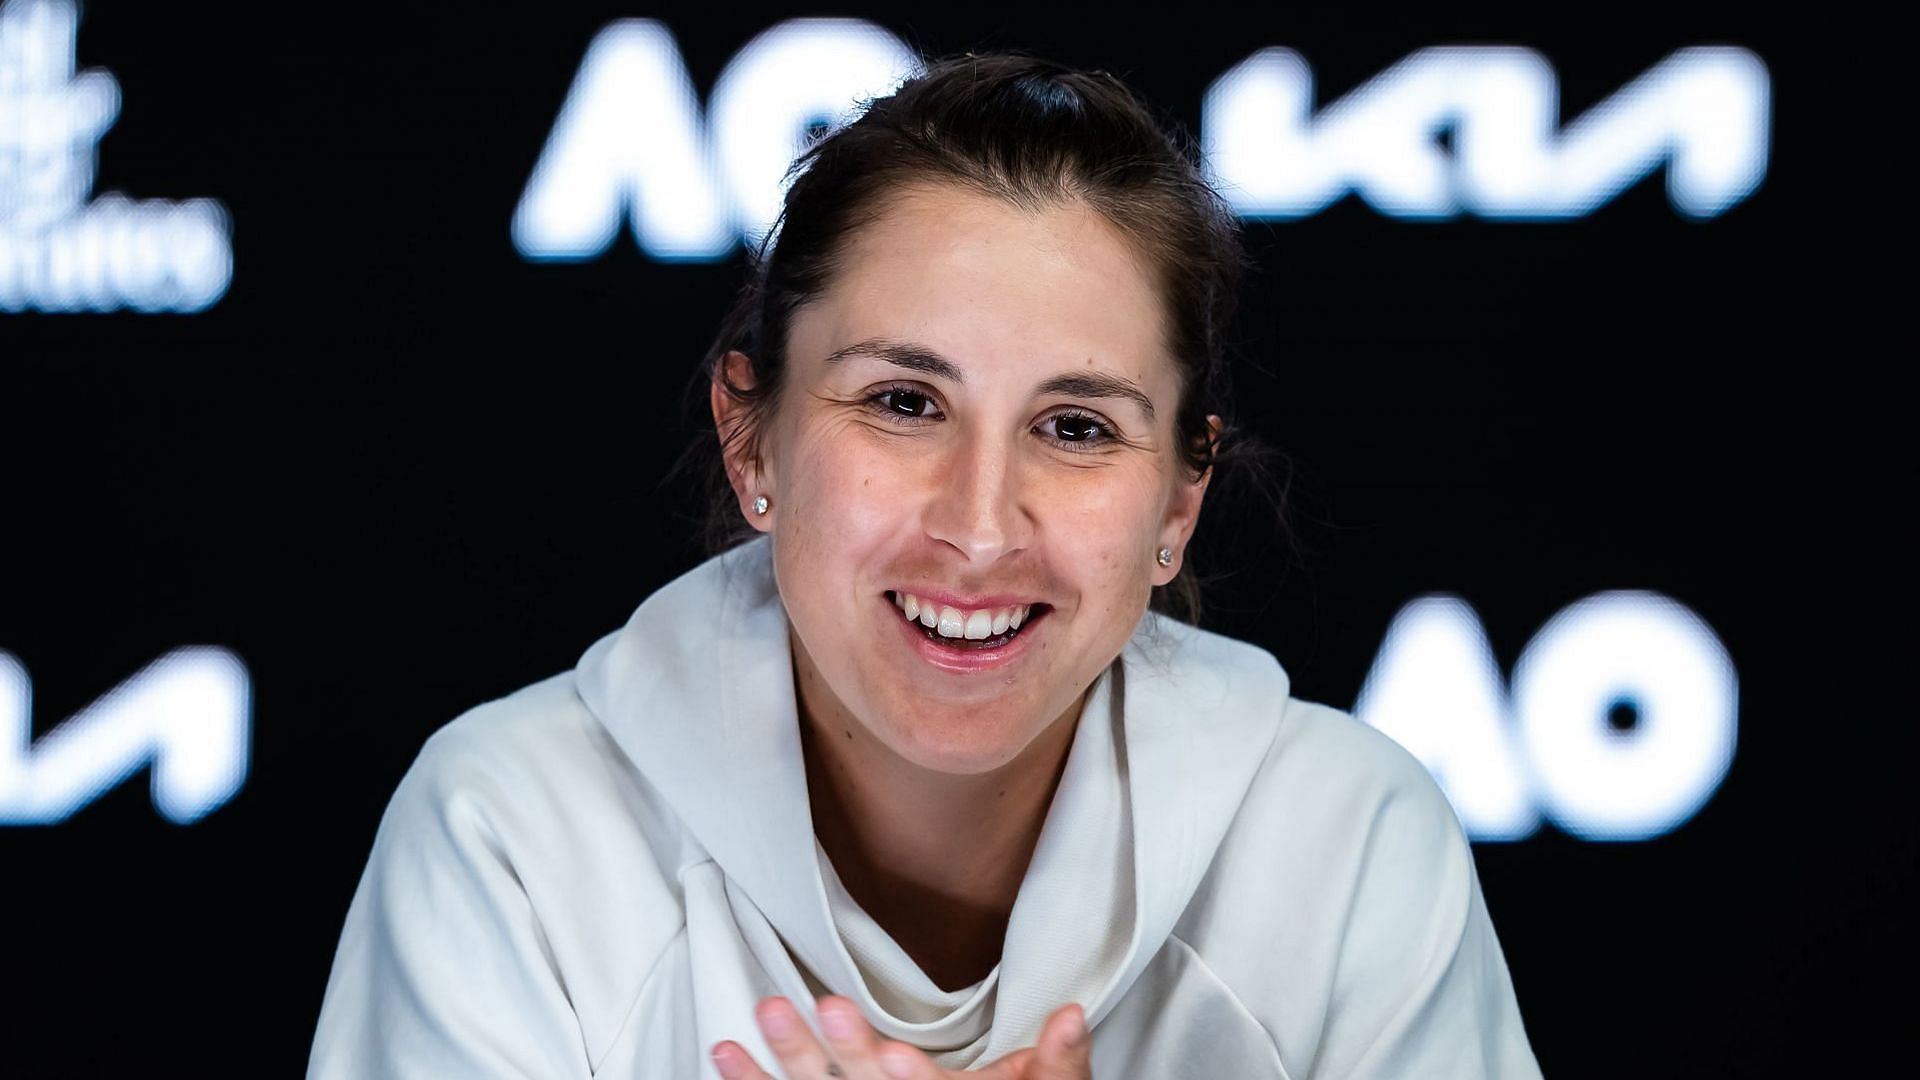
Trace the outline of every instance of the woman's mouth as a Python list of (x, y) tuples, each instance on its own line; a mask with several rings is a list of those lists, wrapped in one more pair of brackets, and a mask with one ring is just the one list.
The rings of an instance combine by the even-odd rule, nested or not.
[(913, 594), (890, 590), (886, 595), (901, 618), (932, 645), (957, 653), (988, 652), (1005, 647), (1028, 631), (1052, 609), (1047, 604), (1013, 605), (967, 611), (921, 599)]

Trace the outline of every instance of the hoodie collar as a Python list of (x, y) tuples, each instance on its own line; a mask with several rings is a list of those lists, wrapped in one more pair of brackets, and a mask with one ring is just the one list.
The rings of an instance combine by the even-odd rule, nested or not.
[[(805, 782), (786, 613), (772, 572), (770, 538), (762, 536), (708, 560), (659, 589), (640, 605), (625, 626), (590, 646), (575, 669), (577, 692), (635, 766), (680, 817), (693, 841), (750, 897), (804, 965), (834, 991), (872, 1002), (833, 922), (819, 863)], [(1100, 991), (1082, 1004), (1092, 1024), (1109, 1012), (1159, 950), (1191, 898), (1274, 738), (1290, 684), (1285, 672), (1266, 651), (1147, 612), (1102, 682), (1082, 720), (1117, 717), (1118, 742), (1132, 869), (1130, 921), (1132, 934)], [(996, 1015), (993, 1053), (1032, 1043), (1044, 1014)], [(1000, 1014), (1010, 990), (1038, 1002), (1046, 987), (1009, 985), (1010, 971), (1002, 971)], [(1095, 734), (1077, 733), (1069, 764), (1102, 751), (1082, 748)], [(1014, 920), (1030, 891), (1024, 883)], [(1018, 927), (1009, 924), (1009, 952)]]

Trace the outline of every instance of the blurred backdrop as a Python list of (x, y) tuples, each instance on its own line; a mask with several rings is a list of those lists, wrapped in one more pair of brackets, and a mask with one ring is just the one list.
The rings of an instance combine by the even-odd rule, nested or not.
[(800, 148), (935, 54), (1009, 46), (1120, 75), (1200, 148), (1259, 262), (1234, 339), (1239, 416), (1287, 454), (1287, 533), (1254, 508), (1209, 507), (1194, 560), (1216, 582), (1205, 625), (1271, 649), (1304, 697), (1353, 710), (1426, 760), (1467, 826), (1535, 1048), (1548, 1076), (1759, 1074), (1864, 1054), (1912, 996), (1861, 990), (1866, 973), (1908, 961), (1915, 850), (1903, 784), (1907, 704), (1866, 687), (1893, 659), (1907, 579), (1878, 561), (1912, 536), (1888, 509), (1912, 479), (1890, 383), (1862, 378), (1847, 253), (1882, 229), (1846, 161), (1859, 114), (1829, 107), (1852, 62), (1760, 8), (1374, 12), (1189, 4), (1155, 13), (935, 4), (804, 6), (573, 4), (321, 8), (3, 0), (0, 9), (0, 930), (0, 1077), (188, 1069), (220, 1076), (300, 1073), (342, 921), (386, 800), (427, 734), (463, 710), (566, 667), (656, 588), (701, 560), (695, 491), (667, 474), (708, 420), (684, 394)]

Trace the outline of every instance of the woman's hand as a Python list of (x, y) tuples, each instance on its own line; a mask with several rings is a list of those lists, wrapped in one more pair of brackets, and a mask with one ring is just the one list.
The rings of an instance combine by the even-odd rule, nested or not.
[[(963, 1072), (940, 1069), (925, 1052), (907, 1043), (879, 1038), (850, 999), (832, 995), (820, 998), (815, 1010), (830, 1045), (822, 1049), (793, 1005), (783, 997), (762, 998), (755, 1010), (762, 1032), (790, 1080), (941, 1080), (963, 1077), (973, 1080), (1091, 1080), (1090, 1039), (1086, 1037), (1082, 1009), (1077, 1003), (1060, 1007), (1047, 1018), (1036, 1046), (1019, 1049), (978, 1070)], [(716, 1044), (711, 1054), (725, 1080), (771, 1080), (742, 1046), (730, 1040)]]

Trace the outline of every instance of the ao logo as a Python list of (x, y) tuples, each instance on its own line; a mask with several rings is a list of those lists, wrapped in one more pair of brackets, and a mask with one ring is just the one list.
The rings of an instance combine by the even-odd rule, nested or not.
[[(1420, 757), (1441, 783), (1469, 835), (1476, 840), (1520, 840), (1537, 830), (1543, 809), (1564, 831), (1589, 840), (1641, 840), (1669, 831), (1690, 817), (1713, 793), (1730, 767), (1737, 727), (1737, 682), (1731, 662), (1716, 636), (1697, 616), (1668, 597), (1623, 590), (1585, 598), (1556, 615), (1525, 648), (1507, 695), (1478, 620), (1464, 602), (1449, 596), (1421, 597), (1394, 618), (1352, 712)], [(29, 680), (17, 660), (0, 651), (0, 824), (58, 823), (151, 760), (154, 804), (168, 819), (189, 824), (231, 798), (246, 776), (251, 690), (246, 668), (225, 649), (199, 647), (174, 650), (32, 744)]]
[[(1260, 51), (1218, 77), (1202, 99), (1201, 143), (1210, 177), (1241, 216), (1282, 220), (1315, 214), (1351, 191), (1384, 215), (1417, 221), (1469, 214), (1492, 219), (1561, 220), (1583, 217), (1664, 164), (1670, 202), (1681, 215), (1703, 220), (1720, 215), (1755, 191), (1766, 169), (1770, 122), (1770, 74), (1756, 55), (1736, 47), (1682, 48), (1561, 129), (1554, 71), (1538, 53), (1519, 47), (1444, 46), (1421, 49), (1315, 114), (1313, 73), (1300, 54), (1279, 47)], [(816, 126), (845, 123), (917, 70), (918, 57), (886, 30), (858, 19), (810, 18), (785, 21), (756, 36), (731, 59), (715, 83), (705, 118), (672, 34), (657, 20), (623, 20), (608, 25), (592, 41), (511, 221), (514, 244), (530, 260), (590, 259), (606, 251), (625, 219), (642, 251), (662, 261), (721, 260), (742, 240), (754, 246), (774, 224), (785, 189), (784, 172)]]
[(193, 312), (209, 306), (227, 290), (231, 275), (230, 224), (225, 208), (211, 200), (133, 200), (114, 192), (87, 202), (94, 178), (97, 145), (119, 111), (119, 87), (111, 75), (98, 69), (75, 73), (77, 6), (70, 0), (6, 0), (0, 4), (0, 313), (34, 309), (50, 312), (131, 310)]
[(1692, 816), (1716, 790), (1732, 762), (1737, 726), (1737, 676), (1717, 636), (1689, 609), (1658, 593), (1622, 590), (1589, 596), (1556, 614), (1529, 642), (1513, 669), (1510, 693), (1502, 693), (1499, 672), (1478, 620), (1464, 602), (1449, 596), (1421, 597), (1396, 615), (1353, 709), (1355, 716), (1388, 734), (1423, 761), (1446, 791), (1467, 833), (1477, 840), (1518, 840), (1534, 833), (1543, 810), (1566, 832), (1591, 840), (1643, 840), (1669, 831)]
[(156, 809), (175, 824), (191, 824), (230, 799), (244, 782), (248, 761), (252, 683), (245, 668), (231, 652), (215, 647), (186, 647), (170, 651), (36, 741), (31, 740), (31, 684), (23, 667), (9, 654), (0, 650), (0, 824), (54, 824), (62, 821), (144, 765), (151, 764), (152, 797)]

